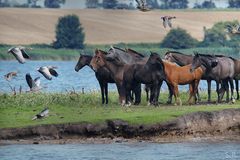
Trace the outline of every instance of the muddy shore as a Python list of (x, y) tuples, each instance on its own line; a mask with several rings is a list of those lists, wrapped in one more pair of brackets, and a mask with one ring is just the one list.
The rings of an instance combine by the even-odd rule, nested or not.
[(225, 140), (236, 140), (240, 141), (240, 109), (225, 109), (225, 110), (210, 112), (198, 112), (185, 115), (168, 122), (151, 125), (133, 125), (121, 120), (107, 120), (106, 122), (99, 124), (95, 124), (84, 122), (80, 123), (54, 124), (33, 126), (22, 128), (14, 128), (0, 129), (0, 144), (27, 144), (31, 143), (35, 144), (46, 143), (60, 144), (71, 143), (110, 143), (115, 142), (119, 143), (124, 142), (137, 142), (141, 141), (160, 142), (174, 142), (193, 141), (204, 140), (208, 141), (210, 140), (214, 141)]

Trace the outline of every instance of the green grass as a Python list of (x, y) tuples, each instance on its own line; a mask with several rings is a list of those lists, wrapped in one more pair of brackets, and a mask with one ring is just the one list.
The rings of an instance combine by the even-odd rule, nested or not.
[[(31, 58), (31, 60), (77, 60), (79, 56), (79, 53), (93, 55), (96, 48), (100, 49), (105, 50), (107, 51), (110, 47), (110, 45), (86, 45), (85, 49), (84, 50), (62, 49), (54, 49), (50, 47), (52, 46), (45, 44), (34, 44), (28, 46), (33, 48), (34, 49), (28, 52)], [(146, 55), (150, 55), (150, 51), (159, 53), (162, 57), (168, 50), (172, 50), (174, 49), (166, 48), (160, 48), (160, 43), (130, 43), (128, 44), (124, 43), (121, 43), (112, 45), (122, 48), (131, 48), (137, 51)], [(223, 47), (208, 48), (204, 48), (179, 49), (178, 51), (188, 54), (193, 54), (194, 51), (198, 51), (199, 53), (210, 54), (221, 54), (238, 58), (240, 56), (240, 52), (237, 48)], [(10, 54), (7, 54), (7, 50), (13, 46), (7, 45), (0, 45), (0, 60), (13, 60), (14, 56)]]
[[(143, 96), (143, 101), (140, 106), (122, 107), (118, 105), (118, 97), (115, 92), (111, 92), (110, 95), (109, 105), (101, 105), (101, 100), (100, 93), (73, 94), (73, 95), (66, 94), (46, 93), (26, 93), (19, 95), (0, 94), (0, 128), (23, 127), (44, 124), (54, 124), (76, 122), (85, 122), (100, 123), (108, 119), (121, 119), (127, 121), (132, 124), (152, 124), (160, 122), (164, 122), (185, 114), (198, 111), (208, 111), (219, 110), (227, 108), (240, 108), (240, 102), (233, 104), (205, 105), (198, 105), (190, 106), (186, 105), (186, 100), (189, 95), (185, 92), (181, 92), (181, 98), (184, 104), (183, 106), (168, 106), (163, 104), (158, 107), (148, 106)], [(46, 106), (48, 106), (50, 111), (50, 116), (44, 119), (32, 121), (32, 117), (37, 113), (41, 111)], [(161, 103), (165, 103), (167, 99), (167, 93), (162, 93), (160, 99)], [(203, 93), (202, 97), (203, 101), (206, 101), (207, 95)], [(217, 99), (214, 96), (213, 99)]]

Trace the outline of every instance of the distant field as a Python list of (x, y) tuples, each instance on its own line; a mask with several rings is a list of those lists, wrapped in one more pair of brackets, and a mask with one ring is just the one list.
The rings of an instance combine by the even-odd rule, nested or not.
[(0, 43), (5, 44), (25, 44), (43, 43), (48, 44), (54, 42), (55, 32), (55, 26), (59, 17), (69, 14), (76, 14), (79, 16), (85, 30), (86, 36), (86, 43), (91, 44), (113, 44), (121, 42), (129, 43), (150, 42), (160, 42), (170, 29), (163, 29), (160, 17), (164, 15), (174, 15), (178, 18), (173, 23), (173, 27), (180, 27), (186, 29), (191, 35), (199, 40), (203, 38), (203, 26), (210, 27), (216, 22), (221, 21), (240, 20), (240, 11), (205, 11), (197, 10), (169, 11), (155, 10), (150, 12), (144, 13), (134, 10), (135, 11), (119, 10), (82, 10), (44, 9), (14, 9), (4, 8), (0, 10)]

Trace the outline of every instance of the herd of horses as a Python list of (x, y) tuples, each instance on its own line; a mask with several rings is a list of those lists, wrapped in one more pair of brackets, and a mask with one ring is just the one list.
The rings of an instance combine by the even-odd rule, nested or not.
[[(126, 106), (131, 105), (134, 100), (134, 105), (137, 105), (141, 103), (141, 84), (145, 84), (145, 90), (147, 94), (147, 100), (149, 104), (157, 106), (160, 92), (161, 84), (165, 81), (169, 90), (169, 94), (167, 103), (171, 104), (173, 95), (175, 99), (175, 105), (182, 105), (179, 95), (178, 85), (185, 85), (189, 84), (189, 96), (188, 103), (193, 104), (201, 100), (198, 91), (198, 87), (200, 80), (207, 80), (208, 86), (208, 102), (211, 102), (211, 81), (213, 80), (216, 82), (217, 102), (221, 102), (225, 92), (226, 92), (226, 102), (234, 101), (234, 91), (233, 79), (236, 83), (237, 99), (239, 99), (238, 83), (238, 79), (240, 79), (240, 60), (221, 55), (211, 55), (195, 53), (192, 55), (188, 55), (174, 51), (169, 51), (165, 53), (164, 60), (156, 53), (151, 53), (149, 57), (142, 54), (132, 49), (123, 49), (115, 47), (112, 47), (107, 51), (96, 49), (94, 56), (86, 55), (81, 55), (75, 67), (75, 71), (78, 71), (82, 68), (87, 65), (95, 71), (95, 75), (100, 85), (102, 98), (102, 104), (108, 104), (108, 83), (115, 83), (119, 94), (119, 103)], [(229, 83), (231, 90), (231, 96), (229, 99)]]

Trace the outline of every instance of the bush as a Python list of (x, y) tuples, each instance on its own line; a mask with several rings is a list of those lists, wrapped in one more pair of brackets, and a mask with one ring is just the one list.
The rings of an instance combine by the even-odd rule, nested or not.
[(161, 47), (177, 49), (183, 49), (195, 47), (197, 45), (198, 41), (192, 37), (191, 36), (191, 35), (186, 32), (186, 30), (179, 28), (175, 29), (171, 29), (170, 31), (163, 40), (161, 44)]
[(85, 35), (83, 32), (83, 28), (81, 27), (81, 23), (79, 22), (79, 18), (75, 15), (66, 15), (68, 16), (61, 17), (59, 18), (58, 23), (56, 27), (56, 40), (53, 44), (53, 47), (56, 48), (62, 48), (79, 49), (83, 49), (84, 47), (84, 41)]
[[(215, 23), (213, 27), (209, 29), (204, 28), (204, 37), (203, 41), (199, 44), (199, 46), (204, 47), (210, 47), (208, 46), (214, 47), (225, 46), (229, 46), (236, 45), (236, 41), (238, 41), (239, 38), (235, 37), (234, 35), (228, 34), (228, 32), (226, 30), (226, 26), (229, 25), (235, 25), (239, 23), (236, 21), (231, 21), (233, 22), (227, 21), (225, 22), (221, 22)], [(235, 44), (233, 44), (234, 42)]]

